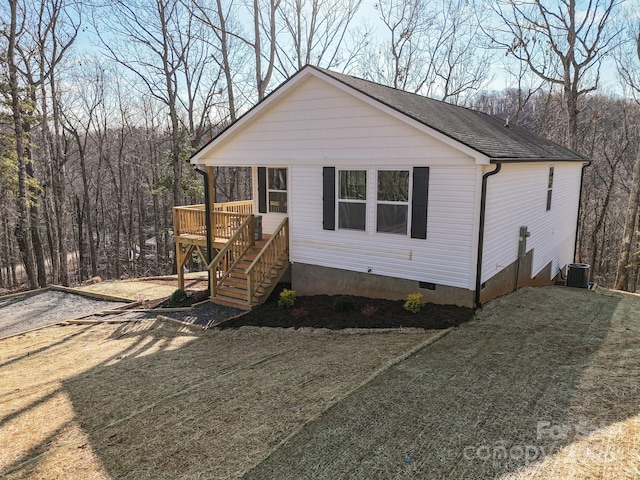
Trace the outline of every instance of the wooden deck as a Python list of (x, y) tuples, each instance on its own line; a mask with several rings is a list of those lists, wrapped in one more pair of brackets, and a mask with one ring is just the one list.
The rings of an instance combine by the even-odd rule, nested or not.
[[(186, 206), (174, 207), (173, 211), (174, 225), (174, 237), (176, 244), (207, 246), (207, 233), (206, 212), (204, 204)], [(249, 215), (253, 214), (253, 202), (250, 200), (224, 203), (216, 203), (211, 214), (211, 224), (215, 235), (212, 239), (213, 248), (221, 248), (235, 232), (244, 219)]]
[[(287, 269), (288, 265), (288, 218), (284, 219), (273, 235), (265, 236), (260, 240), (256, 240), (252, 200), (219, 204), (215, 204), (211, 213), (210, 224), (212, 255), (213, 259), (207, 267), (212, 278), (210, 296), (211, 301), (244, 309), (251, 309), (263, 302)], [(174, 208), (174, 237), (176, 248), (176, 261), (178, 273), (178, 287), (184, 290), (184, 265), (195, 251), (204, 259), (209, 258), (204, 253), (203, 248), (208, 246), (206, 212), (204, 205), (191, 205)]]

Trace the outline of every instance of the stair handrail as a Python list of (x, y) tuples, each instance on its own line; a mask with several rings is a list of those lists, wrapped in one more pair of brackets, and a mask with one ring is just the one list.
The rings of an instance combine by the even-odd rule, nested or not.
[[(228, 275), (232, 268), (237, 264), (249, 247), (255, 244), (254, 225), (254, 214), (249, 214), (240, 225), (236, 231), (219, 251), (215, 258), (207, 265), (207, 270), (211, 271), (210, 293), (211, 298), (215, 297), (217, 288)], [(218, 265), (222, 263), (227, 255), (236, 244), (243, 245), (242, 236), (245, 232), (248, 236), (248, 240), (241, 251), (236, 256), (231, 265), (228, 265), (226, 269), (221, 269), (223, 274), (219, 279), (217, 274), (218, 270)], [(211, 272), (215, 265), (215, 271)]]
[(282, 252), (276, 252), (277, 254), (272, 257), (272, 261), (265, 266), (267, 267), (262, 269), (261, 276), (256, 283), (254, 276), (254, 271), (258, 264), (262, 263), (263, 256), (264, 258), (267, 252), (271, 250), (271, 246), (283, 236), (284, 236), (284, 252), (288, 251), (288, 217), (285, 217), (278, 226), (274, 232), (257, 255), (253, 261), (245, 271), (247, 278), (247, 300), (249, 305), (253, 304), (254, 289), (256, 284), (258, 285), (263, 282), (266, 272), (270, 271), (274, 266), (279, 257)]

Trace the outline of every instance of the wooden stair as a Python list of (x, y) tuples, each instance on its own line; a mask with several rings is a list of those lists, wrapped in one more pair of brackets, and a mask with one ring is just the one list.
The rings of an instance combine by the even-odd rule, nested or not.
[(281, 259), (271, 271), (269, 277), (269, 281), (255, 286), (253, 299), (250, 305), (247, 299), (247, 275), (245, 272), (252, 263), (267, 241), (267, 237), (262, 240), (256, 242), (254, 246), (248, 249), (242, 257), (230, 271), (220, 286), (217, 287), (216, 295), (210, 299), (214, 303), (246, 310), (250, 310), (264, 303), (286, 271), (289, 265), (288, 259)]

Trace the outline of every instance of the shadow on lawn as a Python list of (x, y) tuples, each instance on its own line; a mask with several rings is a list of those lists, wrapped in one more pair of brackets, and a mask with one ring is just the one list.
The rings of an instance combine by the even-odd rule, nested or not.
[(602, 406), (596, 416), (580, 419), (579, 425), (570, 413), (582, 400), (578, 392), (579, 382), (589, 368), (610, 330), (612, 317), (620, 299), (571, 290), (525, 289), (491, 304), (473, 321), (454, 331), (433, 345), (387, 371), (333, 407), (319, 419), (306, 425), (301, 431), (243, 477), (247, 479), (299, 478), (312, 479), (339, 478), (362, 479), (413, 478), (439, 478), (466, 479), (497, 478), (552, 455), (591, 431), (637, 415), (637, 405), (624, 404), (625, 396), (603, 390)]
[[(567, 425), (569, 412), (580, 377), (593, 360), (609, 330), (611, 317), (620, 299), (567, 290), (571, 303), (556, 298), (549, 302), (542, 289), (528, 289), (495, 303), (496, 311), (503, 307), (503, 313), (467, 323), (431, 346), (387, 371), (330, 408), (323, 416), (309, 424), (245, 476), (249, 478), (273, 479), (318, 478), (489, 478), (513, 471), (526, 464), (523, 458), (509, 458), (499, 462), (484, 458), (484, 448), (527, 446), (558, 448), (575, 440), (539, 438), (539, 421), (551, 427)], [(200, 335), (179, 345), (174, 342), (187, 334), (161, 322), (147, 328), (120, 327), (111, 337), (134, 339), (131, 345), (89, 370), (64, 382), (62, 389), (71, 400), (76, 421), (88, 435), (88, 446), (112, 478), (161, 479), (196, 473), (208, 478), (215, 476), (202, 458), (204, 453), (210, 463), (216, 452), (208, 451), (209, 439), (227, 435), (237, 442), (251, 431), (229, 431), (227, 419), (218, 418), (217, 406), (237, 399), (232, 383), (218, 384), (207, 366), (215, 364), (217, 372), (229, 372), (250, 359), (235, 359), (232, 343), (220, 351), (212, 351)], [(49, 438), (30, 450), (29, 457), (47, 451)], [(255, 464), (250, 452), (239, 450), (236, 455), (246, 459), (246, 468)], [(622, 421), (613, 404), (607, 422)], [(177, 373), (170, 375), (155, 367), (161, 363)], [(588, 305), (580, 302), (590, 294)], [(14, 467), (25, 460), (25, 456), (14, 463)], [(206, 383), (206, 388), (192, 388)]]

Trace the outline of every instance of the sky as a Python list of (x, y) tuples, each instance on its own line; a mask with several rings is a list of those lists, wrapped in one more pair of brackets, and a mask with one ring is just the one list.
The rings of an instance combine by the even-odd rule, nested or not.
[[(513, 78), (506, 73), (514, 68), (513, 64), (508, 64), (507, 60), (502, 52), (496, 52), (491, 68), (491, 77), (482, 88), (486, 91), (500, 91), (513, 86)], [(388, 31), (379, 17), (379, 13), (374, 7), (376, 0), (363, 0), (359, 11), (352, 23), (353, 29), (365, 22), (374, 28), (374, 41), (383, 41)], [(81, 58), (83, 55), (94, 56), (100, 51), (99, 40), (95, 34), (95, 30), (92, 24), (92, 11), (86, 11), (83, 17), (83, 28), (76, 42), (76, 50)], [(623, 94), (617, 75), (614, 60), (610, 57), (605, 60), (601, 73), (599, 92), (613, 94)], [(640, 0), (626, 0), (626, 4), (633, 17), (640, 18)], [(109, 38), (109, 34), (102, 28), (101, 33), (105, 38)], [(270, 87), (275, 88), (279, 82), (275, 81)], [(245, 7), (238, 7), (243, 11)], [(238, 6), (242, 3), (237, 0)], [(633, 8), (635, 4), (638, 8)]]

